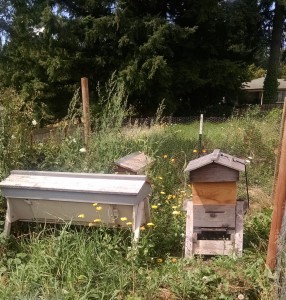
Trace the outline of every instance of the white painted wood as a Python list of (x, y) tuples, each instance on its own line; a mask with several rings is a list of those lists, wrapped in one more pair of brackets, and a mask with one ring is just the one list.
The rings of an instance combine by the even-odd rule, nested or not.
[(138, 211), (135, 212), (135, 217), (134, 224), (135, 222), (134, 235), (134, 240), (136, 243), (139, 239), (140, 233), (140, 227), (142, 224), (142, 222), (144, 214), (144, 201), (142, 201), (134, 208)]
[(146, 221), (144, 222), (149, 223), (151, 221), (150, 208), (149, 197), (145, 197), (144, 200), (144, 208)]
[(193, 255), (193, 222), (194, 218), (193, 211), (193, 202), (191, 201), (187, 201), (186, 204), (186, 208), (187, 212), (186, 217), (186, 227), (185, 246), (185, 257), (188, 257)]
[(66, 173), (44, 172), (29, 172), (13, 171), (10, 176), (0, 183), (1, 188), (9, 187), (31, 189), (50, 190), (69, 191), (101, 193), (116, 194), (122, 194), (135, 195), (139, 193), (146, 180), (146, 176), (136, 175), (113, 175), (91, 174), (80, 174)]
[(11, 224), (13, 221), (14, 220), (10, 220), (14, 217), (11, 213), (11, 207), (9, 202), (7, 200), (7, 207), (5, 220), (4, 229), (3, 234), (4, 232), (4, 236), (8, 236), (10, 233), (11, 228)]
[(200, 114), (200, 121), (199, 134), (202, 135), (203, 131), (203, 114)]
[(244, 209), (244, 201), (237, 201), (236, 208), (236, 222), (235, 241), (235, 249), (238, 256), (240, 256), (242, 255), (243, 247), (243, 227)]
[[(136, 222), (136, 226), (134, 230), (138, 228), (150, 219), (150, 215), (148, 195), (151, 195), (151, 187), (146, 176), (132, 175), (87, 174), (75, 173), (43, 172), (31, 171), (13, 171), (10, 176), (0, 183), (3, 196), (7, 198), (7, 210), (5, 226), (5, 233), (9, 235), (11, 224), (17, 220), (52, 223), (71, 222), (75, 224), (98, 226), (103, 224), (107, 226), (130, 227)], [(136, 237), (139, 238), (139, 234), (136, 231)]]
[(146, 176), (136, 175), (91, 174), (51, 172), (35, 171), (13, 171), (10, 176), (0, 183), (0, 187), (4, 196), (8, 198), (38, 199), (74, 202), (88, 202), (92, 203), (96, 202), (112, 204), (134, 205), (151, 193), (151, 187)]
[(228, 255), (232, 254), (234, 249), (233, 244), (230, 240), (197, 240), (194, 244), (194, 254), (203, 255)]
[(11, 222), (10, 222), (7, 220), (5, 220), (4, 230), (3, 232), (4, 236), (8, 236), (10, 235), (11, 227)]

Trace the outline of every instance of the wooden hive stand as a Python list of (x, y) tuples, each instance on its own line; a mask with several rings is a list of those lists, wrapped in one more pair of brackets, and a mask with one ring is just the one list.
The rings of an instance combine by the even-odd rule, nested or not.
[(243, 229), (244, 201), (237, 200), (237, 183), (240, 171), (245, 171), (245, 161), (224, 153), (217, 149), (212, 153), (190, 161), (185, 171), (189, 173), (189, 179), (192, 184), (192, 199), (185, 202), (185, 208), (187, 212), (186, 227), (185, 256), (197, 254), (202, 255), (228, 255), (235, 253), (242, 256), (243, 240)]

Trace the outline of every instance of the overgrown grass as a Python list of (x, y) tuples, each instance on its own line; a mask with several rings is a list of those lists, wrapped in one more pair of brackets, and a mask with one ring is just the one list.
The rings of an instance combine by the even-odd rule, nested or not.
[[(242, 117), (235, 117), (223, 123), (204, 123), (203, 144), (205, 149), (210, 152), (217, 147), (226, 153), (246, 158), (251, 157), (248, 169), (250, 208), (245, 218), (244, 252), (242, 257), (184, 258), (185, 213), (182, 208), (183, 200), (191, 196), (191, 190), (184, 169), (189, 160), (194, 159), (198, 154), (192, 151), (197, 149), (199, 124), (195, 122), (188, 125), (172, 125), (160, 124), (160, 118), (154, 126), (125, 128), (121, 127), (126, 111), (123, 88), (112, 85), (111, 93), (107, 94), (108, 109), (103, 113), (104, 120), (95, 122), (95, 131), (90, 137), (89, 149), (85, 153), (81, 129), (63, 140), (53, 140), (31, 144), (25, 142), (25, 147), (19, 146), (19, 152), (8, 152), (14, 164), (6, 163), (1, 165), (1, 177), (6, 176), (11, 168), (83, 172), (113, 172), (114, 161), (120, 157), (136, 151), (143, 151), (154, 159), (154, 163), (147, 173), (152, 183), (153, 191), (150, 200), (153, 226), (142, 228), (140, 240), (135, 248), (131, 241), (131, 232), (108, 229), (103, 226), (99, 228), (86, 228), (67, 225), (60, 226), (28, 225), (20, 224), (13, 226), (13, 235), (8, 239), (2, 238), (0, 246), (0, 299), (125, 299), (129, 300), (154, 299), (240, 299), (274, 299), (275, 284), (274, 277), (265, 267), (265, 256), (271, 218), (271, 192), (275, 161), (275, 149), (277, 144), (281, 111), (277, 110), (262, 114), (257, 110), (252, 110)], [(2, 126), (4, 134), (2, 141), (1, 155), (5, 160), (7, 149), (13, 149), (9, 142), (9, 137), (12, 133)], [(245, 177), (241, 176), (239, 191), (241, 197), (246, 197)], [(23, 136), (17, 134), (15, 140), (23, 138), (26, 131), (22, 131)], [(24, 121), (30, 129), (31, 117)]]

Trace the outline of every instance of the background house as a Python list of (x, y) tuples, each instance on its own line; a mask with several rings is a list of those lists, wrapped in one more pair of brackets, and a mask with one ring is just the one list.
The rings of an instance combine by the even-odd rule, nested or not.
[[(249, 82), (246, 82), (242, 84), (241, 90), (244, 91), (245, 101), (249, 104), (263, 104), (263, 88), (265, 77), (260, 77), (262, 78), (255, 79)], [(276, 103), (283, 103), (286, 96), (286, 80), (282, 79), (278, 79), (279, 84), (278, 87), (277, 99)]]

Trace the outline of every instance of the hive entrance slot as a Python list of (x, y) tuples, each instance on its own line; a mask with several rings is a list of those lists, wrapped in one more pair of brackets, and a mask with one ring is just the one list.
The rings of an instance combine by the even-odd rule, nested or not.
[(197, 239), (200, 240), (231, 240), (231, 234), (228, 233), (224, 231), (215, 231), (217, 232), (209, 231), (200, 231), (202, 232), (197, 234)]

